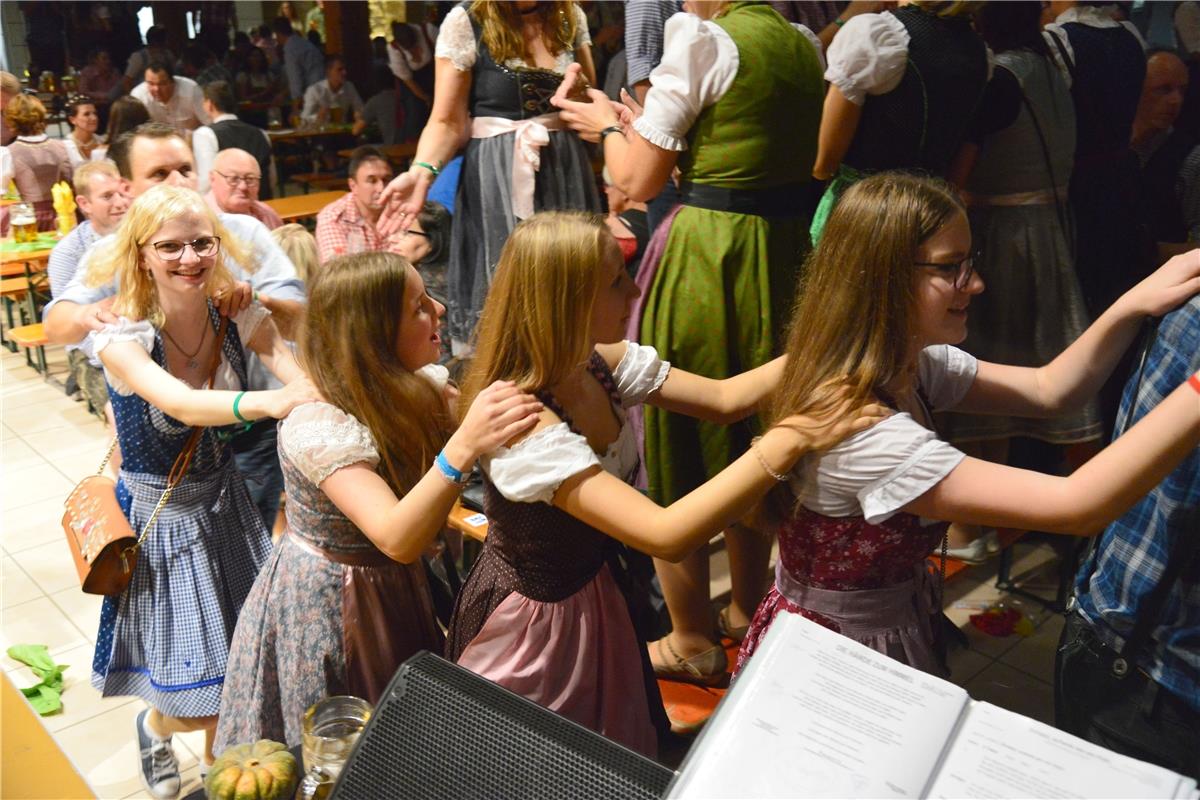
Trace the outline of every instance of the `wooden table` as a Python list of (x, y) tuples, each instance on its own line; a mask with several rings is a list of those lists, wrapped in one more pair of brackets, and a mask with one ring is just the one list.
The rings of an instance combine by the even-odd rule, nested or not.
[(292, 129), (268, 130), (267, 135), (272, 143), (283, 141), (302, 141), (325, 137), (351, 135), (351, 125), (341, 125), (339, 126), (328, 126), (321, 128), (304, 129), (298, 128)]
[[(403, 161), (415, 157), (417, 149), (417, 141), (391, 145), (373, 145), (385, 155), (389, 160), (396, 161)], [(355, 149), (344, 149), (338, 151), (338, 155), (345, 158), (349, 158)]]
[[(486, 537), (488, 526), (486, 518), (483, 514), (474, 511), (463, 506), (457, 500), (448, 517), (448, 523), (449, 527), (462, 533), (478, 542), (483, 542)], [(483, 522), (479, 521), (478, 517), (483, 517)]]
[[(43, 272), (46, 268), (48, 259), (53, 247), (36, 250), (8, 251), (0, 251), (0, 278), (7, 278), (25, 274), (25, 266), (28, 265), (31, 272)], [(12, 242), (12, 239), (3, 239), (4, 243)]]
[(346, 195), (346, 191), (329, 191), (277, 198), (265, 201), (285, 222), (292, 222), (297, 220), (316, 216), (324, 207)]

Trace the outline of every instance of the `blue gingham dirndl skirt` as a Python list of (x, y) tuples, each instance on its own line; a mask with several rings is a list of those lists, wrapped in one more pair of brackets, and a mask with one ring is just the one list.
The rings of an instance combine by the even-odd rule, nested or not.
[[(229, 646), (240, 609), (271, 549), (270, 535), (231, 459), (220, 469), (204, 474), (188, 476), (174, 491), (142, 545), (130, 585), (122, 594), (104, 598), (93, 666), (92, 684), (105, 696), (138, 695), (163, 714), (180, 717), (212, 716), (218, 714)], [(122, 471), (116, 494), (136, 534), (140, 532), (163, 493), (167, 476)]]

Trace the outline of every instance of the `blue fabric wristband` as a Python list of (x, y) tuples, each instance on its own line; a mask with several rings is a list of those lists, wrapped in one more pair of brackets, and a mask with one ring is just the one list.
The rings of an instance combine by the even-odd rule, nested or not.
[(463, 483), (463, 472), (450, 464), (446, 458), (443, 451), (438, 453), (435, 459), (435, 463), (444, 476), (455, 483)]

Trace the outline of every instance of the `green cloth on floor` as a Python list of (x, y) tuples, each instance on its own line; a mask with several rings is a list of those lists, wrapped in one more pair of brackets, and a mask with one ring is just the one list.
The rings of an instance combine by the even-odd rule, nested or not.
[(32, 706), (40, 715), (45, 716), (61, 711), (62, 707), (61, 695), (63, 688), (63, 672), (70, 665), (57, 665), (50, 656), (46, 645), (15, 645), (7, 649), (8, 656), (28, 666), (40, 680), (38, 684), (20, 689)]

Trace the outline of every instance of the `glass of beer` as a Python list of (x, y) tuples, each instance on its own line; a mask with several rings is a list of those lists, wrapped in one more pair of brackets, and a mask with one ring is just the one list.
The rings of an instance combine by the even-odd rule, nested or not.
[(26, 203), (17, 203), (12, 206), (10, 212), (10, 221), (15, 243), (27, 243), (35, 241), (37, 237), (37, 218), (32, 204)]
[(306, 796), (321, 797), (328, 793), (349, 756), (373, 709), (370, 703), (358, 697), (344, 695), (325, 698), (308, 708), (302, 720), (302, 756), (306, 773), (300, 792)]
[(344, 118), (344, 109), (340, 106), (335, 105), (330, 107), (329, 111), (330, 113), (330, 123), (333, 125), (339, 125), (343, 124)]

